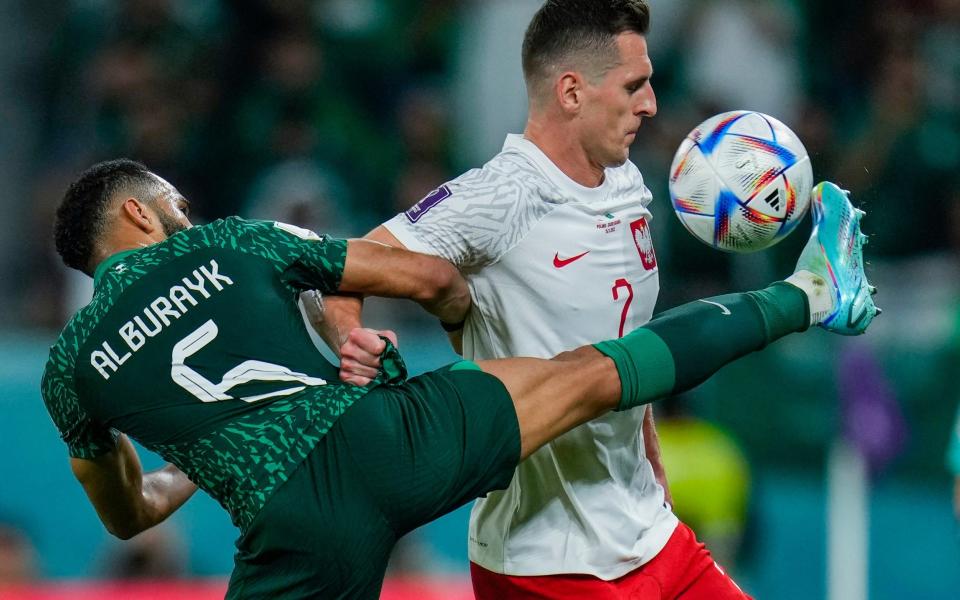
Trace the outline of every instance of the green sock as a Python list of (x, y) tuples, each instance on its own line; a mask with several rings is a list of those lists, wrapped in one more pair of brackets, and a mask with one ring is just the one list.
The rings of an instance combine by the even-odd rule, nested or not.
[(795, 286), (784, 282), (778, 282), (760, 291), (723, 295), (682, 305), (660, 314), (643, 327), (618, 340), (610, 340), (594, 345), (599, 351), (614, 360), (621, 380), (622, 392), (618, 410), (624, 410), (694, 388), (729, 362), (757, 350), (790, 333), (806, 330), (809, 325), (810, 311), (806, 293)]

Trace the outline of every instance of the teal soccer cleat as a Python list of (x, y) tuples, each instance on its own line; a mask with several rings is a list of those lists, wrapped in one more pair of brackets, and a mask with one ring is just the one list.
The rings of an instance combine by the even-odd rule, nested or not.
[[(865, 213), (853, 207), (848, 198), (848, 193), (831, 182), (823, 182), (814, 187), (811, 193), (813, 228), (811, 236), (798, 261), (794, 278), (806, 272), (814, 275), (814, 281), (832, 291), (832, 302), (823, 302), (821, 306), (812, 308), (811, 324), (818, 324), (825, 329), (843, 335), (858, 335), (864, 332), (872, 320), (881, 310), (875, 306), (872, 297), (876, 292), (876, 288), (870, 285), (865, 276), (862, 249), (867, 242), (867, 236), (860, 231), (860, 221)], [(812, 307), (815, 301), (811, 298)]]

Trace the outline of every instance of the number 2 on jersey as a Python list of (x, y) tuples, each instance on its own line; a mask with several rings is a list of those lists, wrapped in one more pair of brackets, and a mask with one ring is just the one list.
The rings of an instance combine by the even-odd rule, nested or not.
[(631, 283), (623, 278), (616, 280), (612, 289), (613, 301), (620, 301), (620, 295), (619, 290), (624, 287), (627, 293), (621, 314), (618, 333), (618, 337), (623, 337), (628, 312), (634, 296), (634, 292)]

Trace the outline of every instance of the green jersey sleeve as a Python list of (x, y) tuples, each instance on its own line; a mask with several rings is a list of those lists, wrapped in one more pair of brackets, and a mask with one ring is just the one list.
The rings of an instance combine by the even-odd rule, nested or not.
[(279, 222), (247, 220), (233, 217), (224, 220), (224, 224), (238, 244), (240, 250), (263, 256), (273, 261), (287, 284), (299, 290), (318, 290), (323, 293), (334, 293), (340, 285), (346, 260), (347, 241), (317, 234), (310, 230)]
[(41, 391), (45, 405), (61, 437), (67, 445), (70, 456), (76, 458), (91, 459), (109, 452), (116, 448), (119, 433), (99, 423), (80, 406), (72, 380), (72, 362), (55, 346), (42, 378)]

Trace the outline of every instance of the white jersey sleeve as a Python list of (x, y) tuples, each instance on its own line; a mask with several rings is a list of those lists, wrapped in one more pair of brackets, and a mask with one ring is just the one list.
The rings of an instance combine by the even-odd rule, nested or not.
[(404, 246), (411, 250), (443, 257), (466, 271), (472, 271), (494, 263), (521, 240), (530, 229), (552, 209), (549, 203), (532, 201), (538, 196), (529, 189), (539, 178), (526, 177), (524, 172), (532, 167), (519, 161), (498, 157), (479, 169), (474, 169), (439, 187), (408, 210), (383, 224)]

